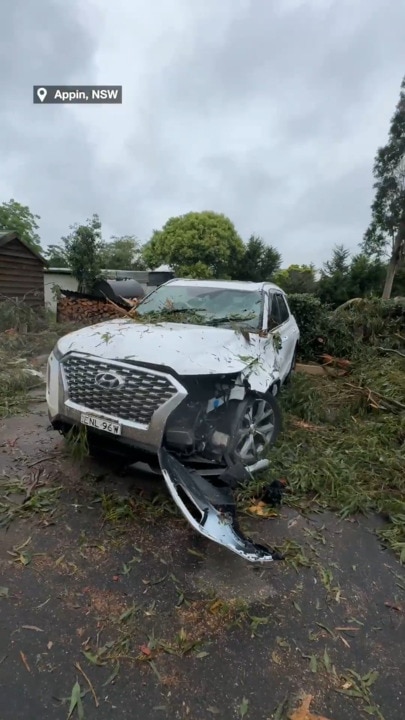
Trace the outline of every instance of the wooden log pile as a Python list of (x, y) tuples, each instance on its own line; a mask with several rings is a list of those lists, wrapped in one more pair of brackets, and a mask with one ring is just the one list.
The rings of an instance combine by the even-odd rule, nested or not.
[(98, 300), (94, 299), (71, 297), (62, 297), (58, 300), (57, 307), (57, 321), (62, 323), (67, 322), (71, 322), (90, 325), (106, 320), (122, 317), (123, 313), (119, 307), (103, 299)]

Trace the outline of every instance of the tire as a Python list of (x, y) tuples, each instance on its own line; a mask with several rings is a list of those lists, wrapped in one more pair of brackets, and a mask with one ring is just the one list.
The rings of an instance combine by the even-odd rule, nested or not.
[[(231, 444), (229, 450), (229, 456), (232, 462), (240, 462), (244, 465), (250, 465), (265, 457), (268, 451), (275, 443), (280, 433), (282, 426), (282, 418), (279, 404), (275, 396), (270, 392), (264, 393), (249, 393), (243, 401), (234, 400), (230, 402), (234, 407), (234, 415), (231, 426)], [(273, 426), (266, 435), (266, 442), (263, 442), (263, 435), (258, 431), (270, 424)], [(257, 418), (256, 433), (252, 431), (250, 420)], [(265, 414), (261, 422), (260, 420), (261, 409)], [(265, 422), (267, 414), (269, 422)]]

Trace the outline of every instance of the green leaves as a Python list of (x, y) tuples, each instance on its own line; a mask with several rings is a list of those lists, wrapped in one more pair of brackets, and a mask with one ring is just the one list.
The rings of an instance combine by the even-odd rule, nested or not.
[(70, 701), (69, 712), (66, 720), (69, 720), (72, 716), (76, 709), (77, 711), (77, 716), (79, 720), (84, 720), (84, 711), (82, 702), (82, 698), (81, 689), (79, 683), (76, 681), (72, 689)]
[(101, 277), (101, 252), (103, 245), (101, 231), (101, 222), (96, 214), (83, 225), (75, 225), (71, 227), (71, 233), (66, 237), (62, 238), (65, 249), (64, 254), (66, 258), (68, 265), (72, 270), (74, 276), (78, 281), (78, 292), (91, 293), (97, 280)]
[(145, 270), (145, 264), (141, 255), (141, 248), (140, 243), (134, 235), (126, 235), (119, 237), (113, 236), (109, 242), (103, 242), (101, 249), (101, 264), (104, 269), (133, 270)]
[(273, 274), (279, 269), (281, 262), (281, 256), (277, 249), (266, 244), (262, 238), (252, 235), (245, 246), (244, 252), (237, 269), (237, 274), (232, 276), (236, 279), (255, 282), (268, 281), (272, 278)]
[(391, 294), (394, 275), (400, 263), (400, 259), (405, 246), (405, 87), (405, 77), (402, 82), (399, 101), (391, 121), (388, 141), (384, 147), (378, 148), (373, 168), (375, 195), (371, 208), (372, 216), (370, 224), (363, 238), (362, 248), (365, 253), (380, 258), (384, 255), (387, 245), (390, 249), (391, 259), (385, 287), (383, 297), (388, 298)]
[(27, 205), (26, 207), (12, 198), (7, 202), (3, 202), (0, 206), (0, 231), (6, 230), (16, 232), (21, 240), (27, 244), (35, 251), (41, 252), (40, 238), (37, 232), (39, 228), (37, 221), (40, 217), (32, 213)]
[(363, 676), (350, 668), (342, 678), (344, 681), (343, 687), (336, 690), (338, 692), (352, 698), (362, 701), (364, 710), (368, 715), (372, 715), (382, 720), (384, 719), (379, 707), (374, 703), (371, 692), (371, 688), (379, 677), (379, 673), (374, 670), (370, 671)]
[(84, 656), (91, 664), (99, 666), (102, 666), (106, 664), (106, 661), (102, 660), (102, 657), (103, 653), (99, 652), (98, 653), (94, 653), (90, 651), (83, 651)]
[(316, 269), (314, 265), (303, 265), (293, 264), (285, 269), (278, 270), (274, 274), (272, 280), (278, 285), (289, 295), (292, 294), (314, 293), (316, 289), (316, 278), (315, 271)]
[(150, 241), (143, 248), (143, 258), (147, 266), (155, 268), (162, 264), (167, 264), (172, 267), (178, 276), (196, 277), (201, 279), (213, 277), (218, 278), (234, 277), (238, 262), (243, 258), (244, 246), (233, 224), (226, 216), (210, 211), (204, 212), (191, 212), (185, 215), (171, 218), (167, 221), (162, 230), (154, 232)]
[(247, 714), (249, 707), (249, 703), (248, 699), (244, 697), (239, 707), (239, 716), (241, 720), (243, 720)]

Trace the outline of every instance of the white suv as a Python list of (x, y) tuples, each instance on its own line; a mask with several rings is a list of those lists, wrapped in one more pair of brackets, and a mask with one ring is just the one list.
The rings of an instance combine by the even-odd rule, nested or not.
[(172, 486), (173, 466), (198, 468), (202, 475), (217, 474), (232, 467), (242, 466), (250, 473), (266, 465), (266, 452), (275, 441), (280, 430), (281, 418), (276, 395), (293, 371), (300, 333), (283, 291), (273, 284), (229, 281), (174, 279), (155, 290), (142, 300), (133, 319), (119, 319), (84, 328), (60, 339), (50, 356), (48, 364), (47, 400), (51, 424), (65, 435), (72, 427), (86, 426), (90, 450), (95, 454), (108, 451), (121, 453), (133, 462), (138, 459), (157, 459), (170, 490), (184, 513), (184, 509)]

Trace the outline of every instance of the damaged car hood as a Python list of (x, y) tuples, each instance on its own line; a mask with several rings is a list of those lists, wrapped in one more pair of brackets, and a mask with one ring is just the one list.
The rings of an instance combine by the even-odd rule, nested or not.
[(234, 329), (168, 322), (156, 324), (145, 324), (132, 321), (118, 319), (81, 329), (62, 338), (58, 343), (58, 348), (61, 353), (78, 352), (113, 360), (129, 360), (134, 362), (164, 365), (171, 368), (180, 375), (241, 373), (249, 365), (253, 375), (259, 371), (266, 374), (266, 383), (277, 368), (277, 356), (271, 338), (260, 338), (258, 334), (250, 334), (249, 339)]

